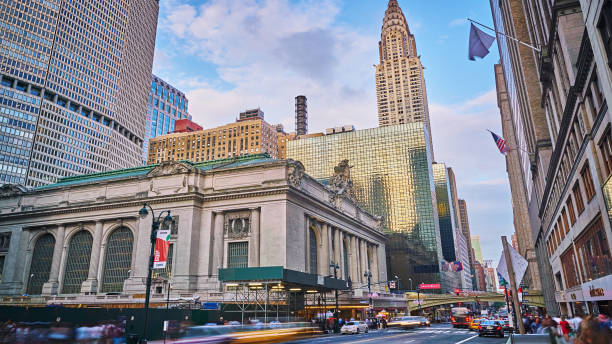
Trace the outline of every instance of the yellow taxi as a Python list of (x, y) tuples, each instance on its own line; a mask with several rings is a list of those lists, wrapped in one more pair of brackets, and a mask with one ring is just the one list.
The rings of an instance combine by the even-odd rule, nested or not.
[(477, 331), (480, 323), (482, 320), (483, 319), (475, 318), (470, 322), (469, 327), (469, 329), (472, 331)]

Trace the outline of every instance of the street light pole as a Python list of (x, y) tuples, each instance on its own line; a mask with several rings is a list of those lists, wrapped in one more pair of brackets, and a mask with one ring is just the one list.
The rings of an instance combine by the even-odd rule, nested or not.
[(369, 270), (364, 273), (364, 277), (368, 278), (367, 279), (368, 285), (368, 294), (369, 298), (368, 302), (370, 315), (371, 317), (371, 312), (373, 308), (372, 296), (371, 291), (371, 279), (372, 275), (370, 271)]
[(413, 287), (412, 280), (413, 279), (409, 278), (410, 286), (410, 291), (414, 290)]
[(155, 247), (157, 232), (161, 223), (160, 219), (163, 214), (167, 213), (166, 217), (163, 220), (164, 223), (170, 223), (173, 221), (169, 210), (162, 211), (156, 218), (153, 210), (147, 203), (143, 203), (143, 207), (139, 210), (139, 215), (142, 220), (148, 215), (150, 210), (153, 219), (152, 222), (150, 238), (151, 246), (146, 284), (145, 297), (145, 302), (144, 306), (145, 310), (145, 314), (143, 334), (143, 340), (147, 340), (148, 315), (150, 298), (150, 292), (152, 280), (152, 273), (154, 261)]
[[(338, 333), (339, 331), (338, 325), (339, 325), (338, 319), (339, 307), (338, 295), (338, 291), (339, 290), (335, 289), (335, 311), (334, 318), (335, 316), (334, 323), (334, 333)], [(331, 261), (330, 266), (333, 270), (334, 274), (334, 279), (337, 279), (337, 270), (339, 269), (339, 265), (338, 264)]]

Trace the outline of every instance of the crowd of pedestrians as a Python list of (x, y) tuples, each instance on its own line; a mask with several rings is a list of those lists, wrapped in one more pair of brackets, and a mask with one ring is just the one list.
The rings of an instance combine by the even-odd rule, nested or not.
[(590, 315), (583, 317), (574, 316), (570, 318), (563, 316), (560, 318), (554, 318), (548, 315), (541, 318), (532, 316), (524, 316), (522, 320), (527, 332), (533, 334), (548, 334), (554, 337), (558, 343), (567, 344), (612, 344), (612, 320), (604, 314), (599, 314), (598, 316)]

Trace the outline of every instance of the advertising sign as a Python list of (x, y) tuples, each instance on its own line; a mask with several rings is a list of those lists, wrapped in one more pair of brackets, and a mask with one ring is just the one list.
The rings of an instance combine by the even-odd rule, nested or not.
[(439, 284), (419, 284), (419, 289), (441, 289), (441, 285)]
[(170, 234), (170, 229), (161, 229), (157, 231), (154, 258), (154, 263), (153, 268), (156, 269), (165, 268), (168, 257), (169, 246)]

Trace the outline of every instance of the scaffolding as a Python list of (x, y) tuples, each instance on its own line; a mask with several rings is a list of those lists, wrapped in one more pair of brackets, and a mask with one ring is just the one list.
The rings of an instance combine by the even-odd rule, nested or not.
[(241, 322), (256, 320), (266, 323), (273, 321), (287, 322), (308, 320), (314, 318), (326, 318), (328, 313), (327, 308), (328, 298), (334, 290), (343, 290), (347, 288), (346, 282), (342, 280), (284, 269), (280, 267), (266, 267), (262, 268), (244, 268), (220, 269), (220, 279), (227, 297), (224, 301), (222, 313), (240, 313)]

